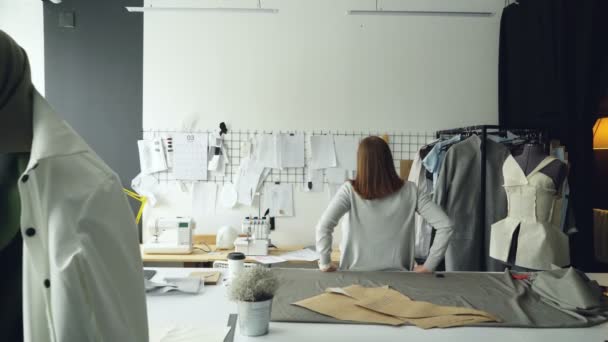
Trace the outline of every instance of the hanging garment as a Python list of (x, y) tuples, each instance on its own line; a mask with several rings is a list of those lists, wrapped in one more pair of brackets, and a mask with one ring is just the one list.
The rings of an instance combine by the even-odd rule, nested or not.
[(428, 172), (432, 173), (433, 187), (433, 191), (436, 185), (439, 172), (447, 150), (445, 147), (458, 142), (461, 140), (461, 135), (457, 135), (448, 139), (440, 141), (435, 144), (432, 149), (423, 160), (423, 164), (425, 168)]
[[(429, 253), (430, 249), (432, 234), (432, 228), (421, 215), (415, 212), (415, 248), (414, 257), (417, 259), (426, 259)], [(432, 191), (432, 182), (426, 178), (426, 171), (423, 165), (420, 150), (415, 157), (407, 180), (417, 185), (420, 192), (430, 194)]]
[(547, 157), (527, 176), (513, 157), (509, 157), (505, 162), (503, 168), (505, 182), (504, 187), (509, 202), (509, 210), (506, 218), (492, 225), (492, 230), (490, 248), (490, 256), (496, 259), (507, 262), (514, 232), (519, 226), (519, 232), (515, 257), (515, 265), (531, 269), (544, 270), (552, 269), (552, 265), (565, 266), (570, 263), (568, 237), (556, 226), (551, 223), (555, 202), (559, 198), (553, 179), (539, 171), (557, 159), (553, 157)]
[[(502, 175), (501, 168), (505, 160), (510, 154), (506, 147), (487, 139), (486, 144), (486, 203), (480, 203), (481, 185), (481, 139), (475, 135), (463, 141), (454, 145), (448, 150), (440, 171), (434, 195), (434, 199), (446, 212), (454, 222), (454, 228), (450, 244), (446, 252), (445, 259), (446, 271), (497, 271), (501, 265), (492, 260), (489, 256), (489, 238), (491, 223), (496, 222), (495, 218), (501, 219), (505, 217), (507, 212), (507, 202), (502, 185)], [(485, 222), (481, 222), (480, 211), (485, 209)]]

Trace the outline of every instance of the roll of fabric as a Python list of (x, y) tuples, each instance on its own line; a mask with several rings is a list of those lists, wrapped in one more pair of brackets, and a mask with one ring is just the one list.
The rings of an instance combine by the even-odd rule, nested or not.
[(608, 263), (608, 210), (594, 209), (594, 247), (596, 259), (604, 263)]

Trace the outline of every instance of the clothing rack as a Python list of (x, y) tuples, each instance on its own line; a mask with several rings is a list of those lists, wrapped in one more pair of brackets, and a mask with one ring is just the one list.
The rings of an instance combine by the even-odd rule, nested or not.
[[(464, 127), (437, 131), (436, 134), (436, 138), (448, 135), (453, 135), (469, 133), (475, 133), (479, 135), (481, 141), (480, 145), (481, 153), (481, 191), (479, 205), (479, 214), (480, 224), (485, 226), (486, 216), (486, 182), (487, 166), (486, 162), (487, 158), (487, 148), (486, 143), (489, 131), (490, 130), (497, 130), (500, 132), (511, 132), (514, 134), (528, 137), (535, 136), (541, 144), (545, 142), (547, 137), (547, 131), (540, 129), (512, 129), (503, 127), (496, 125), (476, 125)], [(480, 255), (480, 260), (484, 260), (486, 255)]]

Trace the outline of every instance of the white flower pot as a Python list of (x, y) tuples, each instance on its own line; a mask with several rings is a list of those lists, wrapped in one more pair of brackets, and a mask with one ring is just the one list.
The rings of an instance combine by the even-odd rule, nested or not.
[(272, 306), (272, 299), (259, 302), (245, 302), (241, 301), (237, 302), (238, 321), (239, 323), (240, 333), (245, 336), (259, 336), (267, 334), (268, 332)]

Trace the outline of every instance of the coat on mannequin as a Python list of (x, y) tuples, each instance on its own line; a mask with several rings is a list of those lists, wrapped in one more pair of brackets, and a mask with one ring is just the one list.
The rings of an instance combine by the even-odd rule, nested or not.
[[(1, 286), (22, 276), (22, 292), (10, 297), (23, 302), (23, 331), (19, 337), (11, 330), (13, 340), (38, 341), (148, 341), (148, 333), (143, 273), (136, 225), (118, 177), (64, 121), (60, 119), (44, 98), (32, 86), (29, 74), (29, 64), (25, 52), (4, 32), (0, 31), (0, 155), (3, 161), (0, 165), (0, 185), (10, 189), (0, 195), (0, 232), (16, 231), (9, 240), (4, 233), (0, 235), (8, 247), (15, 246), (15, 239), (22, 239), (22, 253), (13, 253), (11, 260), (0, 259), (15, 271), (8, 276), (5, 272)], [(0, 310), (8, 308), (14, 318), (14, 302), (7, 302), (8, 297), (1, 297)], [(0, 244), (0, 254), (5, 251)], [(6, 317), (1, 311), (2, 321)]]

